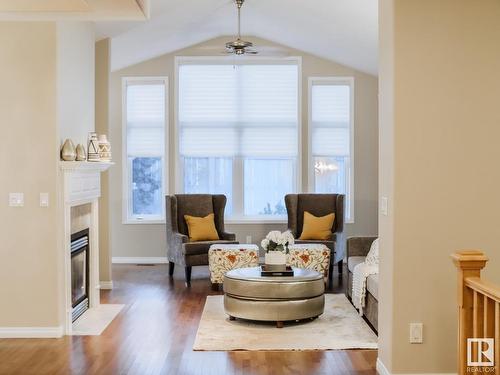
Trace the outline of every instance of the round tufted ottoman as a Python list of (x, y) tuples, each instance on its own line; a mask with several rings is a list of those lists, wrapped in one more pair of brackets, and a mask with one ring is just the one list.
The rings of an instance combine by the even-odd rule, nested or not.
[(278, 329), (283, 327), (283, 321), (299, 320), (318, 317), (324, 310), (324, 282), (323, 275), (314, 270), (294, 268), (294, 276), (274, 277), (260, 277), (260, 267), (254, 267), (231, 270), (225, 274), (223, 286), (224, 292), (224, 307), (231, 320), (238, 318), (261, 321), (276, 321)]

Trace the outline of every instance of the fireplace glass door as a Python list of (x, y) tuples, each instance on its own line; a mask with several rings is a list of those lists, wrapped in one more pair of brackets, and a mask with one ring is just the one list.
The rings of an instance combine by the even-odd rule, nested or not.
[(71, 279), (72, 317), (74, 321), (88, 309), (89, 303), (89, 230), (87, 229), (71, 235)]
[(87, 263), (86, 265), (87, 250), (85, 249), (74, 255), (72, 254), (71, 262), (72, 294), (72, 304), (74, 308), (77, 305), (87, 297)]

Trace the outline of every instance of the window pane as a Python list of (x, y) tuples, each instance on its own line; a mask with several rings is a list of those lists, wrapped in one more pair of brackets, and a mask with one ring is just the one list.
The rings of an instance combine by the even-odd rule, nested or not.
[(124, 193), (127, 197), (127, 205), (126, 209), (127, 219), (132, 222), (137, 221), (160, 220), (164, 218), (164, 156), (166, 151), (165, 147), (166, 107), (166, 96), (167, 92), (166, 81), (160, 78), (153, 79), (127, 79), (124, 89), (125, 99), (124, 118), (126, 126), (124, 130), (126, 137), (124, 145), (128, 163), (123, 163), (124, 172), (127, 177), (127, 184), (124, 188)]
[(160, 156), (164, 154), (164, 138), (165, 116), (165, 83), (157, 84), (127, 84), (127, 91), (126, 115), (127, 123), (127, 153), (131, 156)]
[(315, 192), (320, 193), (338, 193), (346, 195), (345, 203), (346, 207), (345, 208), (348, 214), (350, 211), (350, 161), (349, 157), (336, 156), (338, 157), (314, 157)]
[(313, 122), (324, 123), (330, 126), (348, 126), (350, 119), (350, 86), (337, 84), (333, 85), (326, 85), (317, 84), (313, 85), (311, 94), (313, 98), (311, 112), (311, 117)]
[(244, 160), (244, 214), (252, 216), (257, 215), (286, 215), (286, 209), (284, 203), (284, 196), (295, 191), (295, 159), (251, 159), (249, 158)]
[(298, 146), (297, 134), (298, 120), (298, 66), (294, 64), (263, 65), (259, 64), (231, 64), (210, 65), (180, 64), (179, 69), (179, 150), (182, 157), (236, 157), (240, 156), (278, 158), (296, 157)]
[(227, 196), (226, 214), (230, 215), (232, 212), (232, 168), (233, 158), (185, 157), (184, 160), (184, 192), (188, 194), (223, 194)]
[(228, 197), (227, 212), (237, 218), (261, 215), (282, 215), (286, 213), (283, 199), (284, 193), (296, 192), (296, 164), (299, 142), (298, 116), (299, 110), (299, 63), (278, 60), (274, 63), (238, 62), (220, 60), (220, 62), (195, 63), (191, 61), (181, 62), (178, 72), (178, 95), (179, 155), (183, 164), (184, 193), (222, 193)]
[(132, 215), (136, 216), (147, 215), (162, 215), (163, 200), (162, 185), (163, 162), (161, 157), (131, 157), (132, 174)]
[(310, 91), (311, 99), (311, 128), (312, 164), (310, 168), (314, 168), (314, 188), (316, 193), (337, 193), (345, 195), (345, 211), (346, 219), (352, 219), (351, 169), (350, 158), (351, 154), (352, 108), (351, 98), (352, 88), (349, 83), (338, 81), (317, 79), (313, 83)]
[(165, 115), (165, 87), (164, 83), (148, 84), (127, 84), (127, 103), (126, 114), (128, 123), (137, 126), (149, 126), (153, 125), (163, 127)]

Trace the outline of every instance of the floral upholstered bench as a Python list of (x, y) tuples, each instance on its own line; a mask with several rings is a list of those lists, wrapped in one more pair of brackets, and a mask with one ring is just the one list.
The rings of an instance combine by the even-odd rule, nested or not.
[(320, 244), (312, 244), (295, 244), (289, 246), (289, 253), (287, 259), (287, 264), (293, 267), (300, 268), (312, 269), (324, 275), (325, 278), (328, 278), (330, 255), (330, 250), (326, 245)]
[(255, 267), (259, 265), (259, 249), (257, 245), (249, 244), (216, 244), (210, 246), (208, 255), (209, 259), (210, 280), (213, 285), (222, 284), (224, 280), (224, 276), (228, 271), (239, 268), (251, 267)]

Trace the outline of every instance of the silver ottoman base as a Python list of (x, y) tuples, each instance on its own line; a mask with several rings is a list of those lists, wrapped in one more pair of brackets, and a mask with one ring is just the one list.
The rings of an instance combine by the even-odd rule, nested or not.
[(273, 321), (280, 322), (294, 320), (299, 320), (317, 317), (323, 313), (324, 309), (324, 295), (306, 299), (294, 300), (261, 300), (243, 299), (226, 294), (224, 297), (224, 304), (225, 312), (232, 317), (251, 320), (266, 321)]
[(324, 276), (314, 270), (294, 269), (294, 276), (283, 276), (269, 277), (261, 276), (260, 267), (234, 269), (226, 273), (224, 280), (224, 304), (225, 312), (233, 319), (237, 318), (261, 321), (275, 321), (279, 328), (283, 327), (283, 321), (300, 320), (319, 317), (324, 311)]

